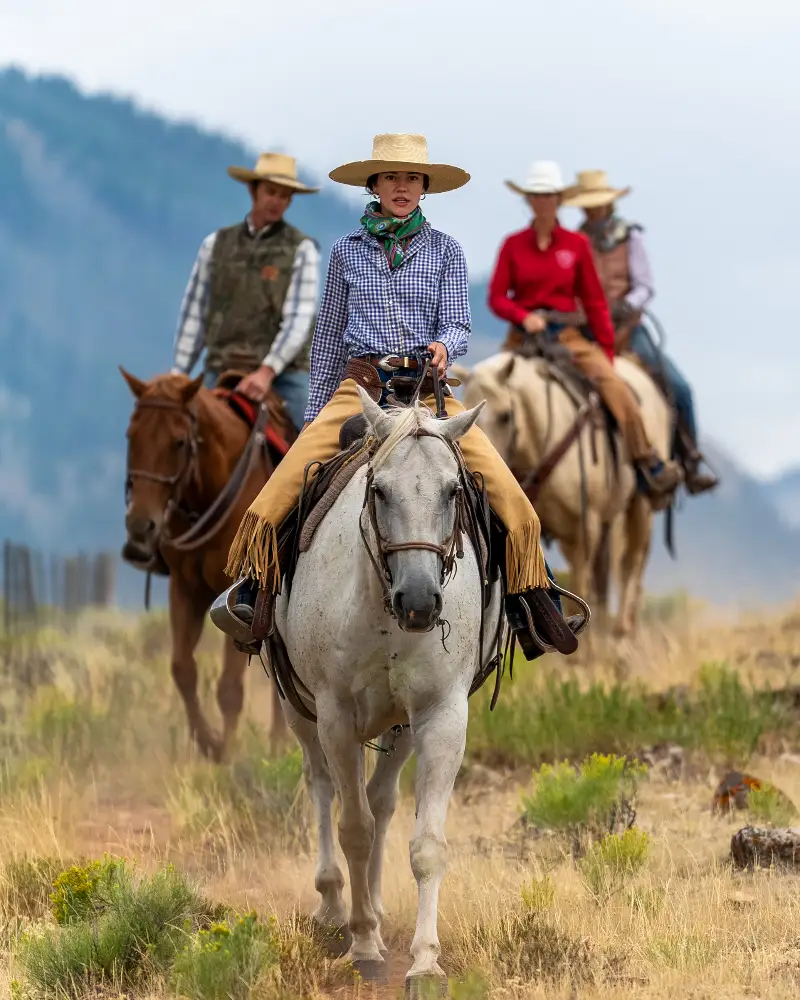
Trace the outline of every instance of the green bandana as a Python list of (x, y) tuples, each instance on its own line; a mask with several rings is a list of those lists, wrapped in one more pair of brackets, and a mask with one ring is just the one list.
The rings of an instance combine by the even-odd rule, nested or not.
[(381, 242), (391, 269), (395, 268), (401, 264), (409, 242), (426, 222), (419, 206), (405, 219), (384, 216), (380, 214), (380, 203), (375, 201), (368, 204), (360, 221), (366, 230)]

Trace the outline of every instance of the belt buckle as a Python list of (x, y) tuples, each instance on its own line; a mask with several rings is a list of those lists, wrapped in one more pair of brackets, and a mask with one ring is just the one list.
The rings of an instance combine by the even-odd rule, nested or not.
[(384, 371), (389, 372), (393, 372), (398, 368), (402, 366), (397, 363), (391, 363), (400, 361), (397, 355), (388, 354), (381, 357), (375, 364)]

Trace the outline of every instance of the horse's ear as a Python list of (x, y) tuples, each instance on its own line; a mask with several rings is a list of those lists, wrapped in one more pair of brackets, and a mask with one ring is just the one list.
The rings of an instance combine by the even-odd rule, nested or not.
[(461, 383), (466, 386), (473, 377), (473, 373), (471, 369), (457, 363), (455, 363), (450, 366), (449, 373), (460, 380)]
[(444, 439), (452, 443), (463, 436), (472, 427), (485, 404), (485, 400), (483, 400), (474, 407), (464, 412), (440, 422), (439, 435)]
[(380, 439), (386, 431), (386, 423), (388, 419), (383, 411), (379, 406), (359, 384), (357, 387), (361, 398), (362, 408), (370, 429), (373, 434)]
[(146, 388), (146, 383), (129, 373), (120, 364), (119, 369), (135, 398), (140, 399)]
[(499, 382), (504, 383), (508, 382), (515, 367), (516, 355), (510, 352), (508, 357), (499, 367), (496, 371), (496, 375)]
[(202, 386), (204, 378), (203, 373), (200, 373), (197, 377), (181, 389), (181, 398), (184, 405), (188, 404), (195, 396)]

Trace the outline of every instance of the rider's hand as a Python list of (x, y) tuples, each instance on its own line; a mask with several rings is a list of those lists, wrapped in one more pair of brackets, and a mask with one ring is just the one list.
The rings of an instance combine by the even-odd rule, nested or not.
[(440, 378), (444, 378), (446, 374), (448, 355), (446, 346), (440, 342), (433, 342), (428, 345), (428, 350), (432, 355), (431, 367), (437, 367)]
[(527, 314), (522, 323), (523, 329), (530, 334), (537, 334), (545, 331), (547, 323), (539, 314), (532, 312)]
[(270, 389), (276, 374), (271, 367), (263, 365), (245, 377), (237, 387), (237, 391), (256, 402), (262, 402)]

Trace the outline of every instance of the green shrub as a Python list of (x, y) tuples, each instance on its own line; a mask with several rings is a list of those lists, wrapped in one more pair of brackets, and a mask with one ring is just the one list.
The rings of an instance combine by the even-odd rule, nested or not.
[(540, 880), (535, 879), (523, 885), (521, 892), (522, 900), (527, 910), (534, 912), (543, 912), (551, 907), (555, 897), (555, 888), (547, 875), (544, 879)]
[(148, 976), (164, 971), (174, 959), (187, 928), (193, 930), (219, 915), (219, 909), (211, 907), (185, 877), (169, 865), (150, 876), (140, 876), (124, 862), (115, 863), (115, 868), (109, 860), (95, 883), (96, 869), (76, 869), (77, 873), (62, 881), (54, 902), (68, 919), (65, 924), (24, 935), (17, 955), (24, 979), (20, 994), (34, 1000), (48, 1000), (53, 997), (78, 998), (97, 988), (132, 989), (146, 981)]
[(772, 785), (765, 785), (760, 788), (749, 788), (747, 802), (749, 811), (754, 819), (764, 824), (776, 827), (789, 826), (797, 816), (797, 811), (792, 802)]
[(52, 913), (58, 923), (64, 925), (93, 918), (107, 909), (114, 892), (116, 883), (123, 875), (124, 861), (108, 858), (102, 862), (95, 861), (82, 865), (74, 865), (60, 873), (53, 882), (53, 891), (50, 898)]
[(596, 900), (602, 901), (617, 893), (624, 885), (626, 881), (637, 874), (645, 865), (650, 846), (650, 840), (647, 832), (629, 829), (620, 834), (608, 834), (591, 847), (579, 863), (585, 884)]
[(709, 754), (729, 766), (744, 766), (756, 748), (760, 738), (774, 720), (773, 706), (756, 692), (745, 688), (738, 674), (725, 664), (717, 662), (703, 665), (700, 672), (700, 691), (692, 707), (692, 714), (698, 722), (696, 731), (699, 745)]
[(214, 924), (211, 928), (200, 930), (177, 957), (171, 975), (171, 982), (177, 994), (197, 1000), (247, 1000), (268, 975), (276, 975), (279, 949), (274, 930), (274, 917), (268, 926), (261, 923), (253, 912), (245, 916), (234, 917), (223, 923)]
[(524, 795), (522, 801), (524, 821), (535, 826), (565, 832), (577, 839), (585, 835), (600, 836), (612, 830), (621, 815), (629, 810), (639, 783), (647, 769), (641, 763), (612, 755), (591, 754), (577, 769), (564, 761), (553, 766), (543, 765), (533, 776), (533, 788), (530, 795)]

